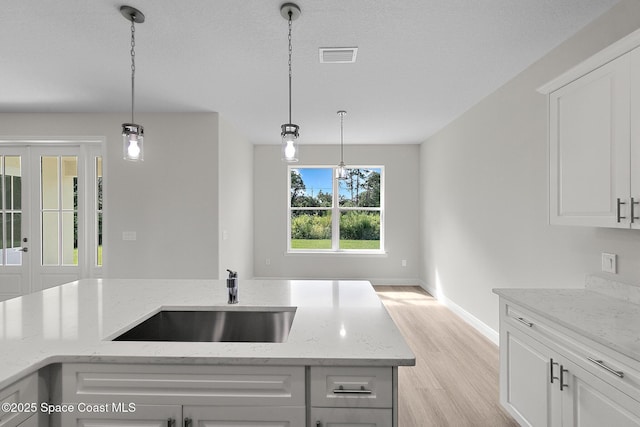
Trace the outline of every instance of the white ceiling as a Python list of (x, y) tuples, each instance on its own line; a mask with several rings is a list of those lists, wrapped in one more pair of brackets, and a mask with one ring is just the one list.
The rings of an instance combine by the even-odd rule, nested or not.
[[(218, 112), (255, 144), (279, 143), (280, 124), (287, 122), (287, 23), (279, 13), (280, 0), (124, 0), (130, 3), (111, 0), (2, 0), (0, 15), (0, 112), (123, 112), (123, 121), (127, 120), (130, 103), (129, 23), (119, 14), (119, 5), (126, 4), (139, 8), (146, 16), (146, 22), (136, 26), (136, 112)], [(303, 15), (293, 23), (293, 122), (300, 125), (302, 143), (339, 143), (339, 109), (348, 110), (345, 119), (345, 143), (420, 143), (615, 4), (618, 0), (297, 0)], [(319, 64), (318, 47), (359, 47), (356, 64)]]

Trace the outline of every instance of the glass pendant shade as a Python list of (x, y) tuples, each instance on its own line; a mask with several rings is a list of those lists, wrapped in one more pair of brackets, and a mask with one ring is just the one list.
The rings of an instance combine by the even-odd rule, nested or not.
[(143, 156), (144, 152), (143, 148), (144, 136), (144, 128), (140, 125), (129, 123), (122, 124), (123, 146), (123, 159), (130, 161), (143, 161)]
[(289, 163), (293, 163), (298, 162), (299, 158), (298, 135), (299, 137), (298, 129), (300, 128), (294, 124), (284, 124), (281, 126), (282, 132), (281, 131), (282, 141), (282, 160)]
[(342, 180), (346, 180), (348, 176), (347, 171), (346, 165), (341, 161), (337, 167), (336, 170), (336, 179)]

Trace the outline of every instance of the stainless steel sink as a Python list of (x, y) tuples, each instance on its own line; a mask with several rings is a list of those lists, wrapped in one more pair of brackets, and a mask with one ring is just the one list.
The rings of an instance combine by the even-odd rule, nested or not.
[(295, 315), (295, 308), (290, 310), (268, 311), (216, 310), (212, 311), (161, 311), (114, 339), (114, 341), (164, 341), (187, 342), (266, 342), (281, 343), (286, 341)]

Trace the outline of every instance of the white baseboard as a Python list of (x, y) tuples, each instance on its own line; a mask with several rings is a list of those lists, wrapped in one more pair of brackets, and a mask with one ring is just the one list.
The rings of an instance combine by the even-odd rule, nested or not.
[(435, 298), (444, 305), (466, 322), (473, 327), (496, 345), (499, 345), (499, 333), (476, 317), (448, 298), (443, 294), (436, 291), (437, 290), (423, 281), (420, 281), (420, 286), (428, 292)]
[(369, 277), (357, 278), (325, 278), (291, 277), (253, 277), (252, 280), (356, 280), (369, 281), (373, 285), (404, 286), (422, 286), (422, 281), (419, 279), (389, 278), (373, 278)]

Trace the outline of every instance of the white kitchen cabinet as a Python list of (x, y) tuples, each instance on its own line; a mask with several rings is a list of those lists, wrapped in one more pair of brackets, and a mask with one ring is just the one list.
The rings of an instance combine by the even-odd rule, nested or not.
[(603, 354), (595, 344), (591, 347), (582, 340), (566, 335), (550, 322), (535, 315), (522, 308), (501, 300), (500, 309), (500, 402), (522, 426), (559, 426), (592, 427), (609, 425), (613, 426), (640, 427), (640, 372), (633, 367), (606, 353), (609, 358), (605, 361), (595, 356)]
[[(0, 408), (0, 427), (13, 427), (18, 425), (37, 415), (37, 408), (30, 407), (24, 409), (24, 405), (38, 404), (40, 398), (38, 389), (39, 389), (38, 373), (36, 372), (19, 380), (0, 391), (0, 407), (4, 407), (5, 403), (10, 405), (8, 412)], [(37, 418), (29, 422), (37, 420)]]
[(252, 426), (257, 427), (289, 427), (304, 426), (306, 423), (306, 411), (297, 407), (232, 407), (228, 406), (224, 407), (204, 406), (183, 406), (183, 413), (184, 427), (226, 427), (239, 426), (248, 427)]
[(553, 360), (552, 351), (547, 347), (525, 334), (516, 329), (506, 326), (500, 331), (500, 349), (501, 353), (500, 376), (500, 399), (501, 403), (521, 425), (538, 426), (561, 426), (561, 407), (558, 399), (559, 387), (555, 386), (556, 380), (552, 383), (551, 369), (554, 369), (554, 378), (559, 370), (558, 362)]
[(62, 415), (61, 426), (75, 425), (84, 427), (111, 426), (168, 426), (203, 427), (236, 425), (275, 426), (302, 426), (306, 424), (305, 381), (305, 367), (201, 365), (155, 365), (74, 363), (61, 365), (62, 402), (77, 405), (89, 403), (106, 406), (135, 404), (135, 410), (124, 413), (113, 410), (97, 413), (76, 412)]
[(390, 427), (397, 425), (392, 408), (397, 407), (394, 403), (397, 393), (394, 370), (389, 367), (311, 367), (310, 374), (311, 425), (315, 427), (349, 427), (353, 426)]
[(311, 427), (388, 427), (392, 426), (392, 415), (390, 410), (378, 409), (364, 409), (342, 408), (317, 408), (313, 407), (311, 410)]
[(62, 419), (62, 426), (87, 427), (182, 427), (182, 407), (178, 405), (135, 405), (135, 411), (127, 412), (121, 412), (110, 410), (107, 412), (76, 412), (64, 415)]
[(607, 48), (540, 88), (540, 92), (548, 95), (549, 113), (549, 223), (560, 225), (576, 225), (621, 228), (640, 228), (640, 139), (640, 125), (637, 119), (640, 115), (640, 33), (636, 32)]
[[(629, 227), (629, 222), (618, 222), (618, 206), (624, 210), (624, 205), (617, 205), (617, 198), (621, 198), (621, 203), (627, 202), (630, 194), (629, 163), (630, 142), (629, 131), (629, 56), (623, 56), (597, 69), (583, 77), (551, 93), (549, 97), (549, 107), (550, 121), (549, 126), (550, 220), (551, 224), (587, 225), (609, 227)], [(621, 210), (620, 216), (626, 216)]]

